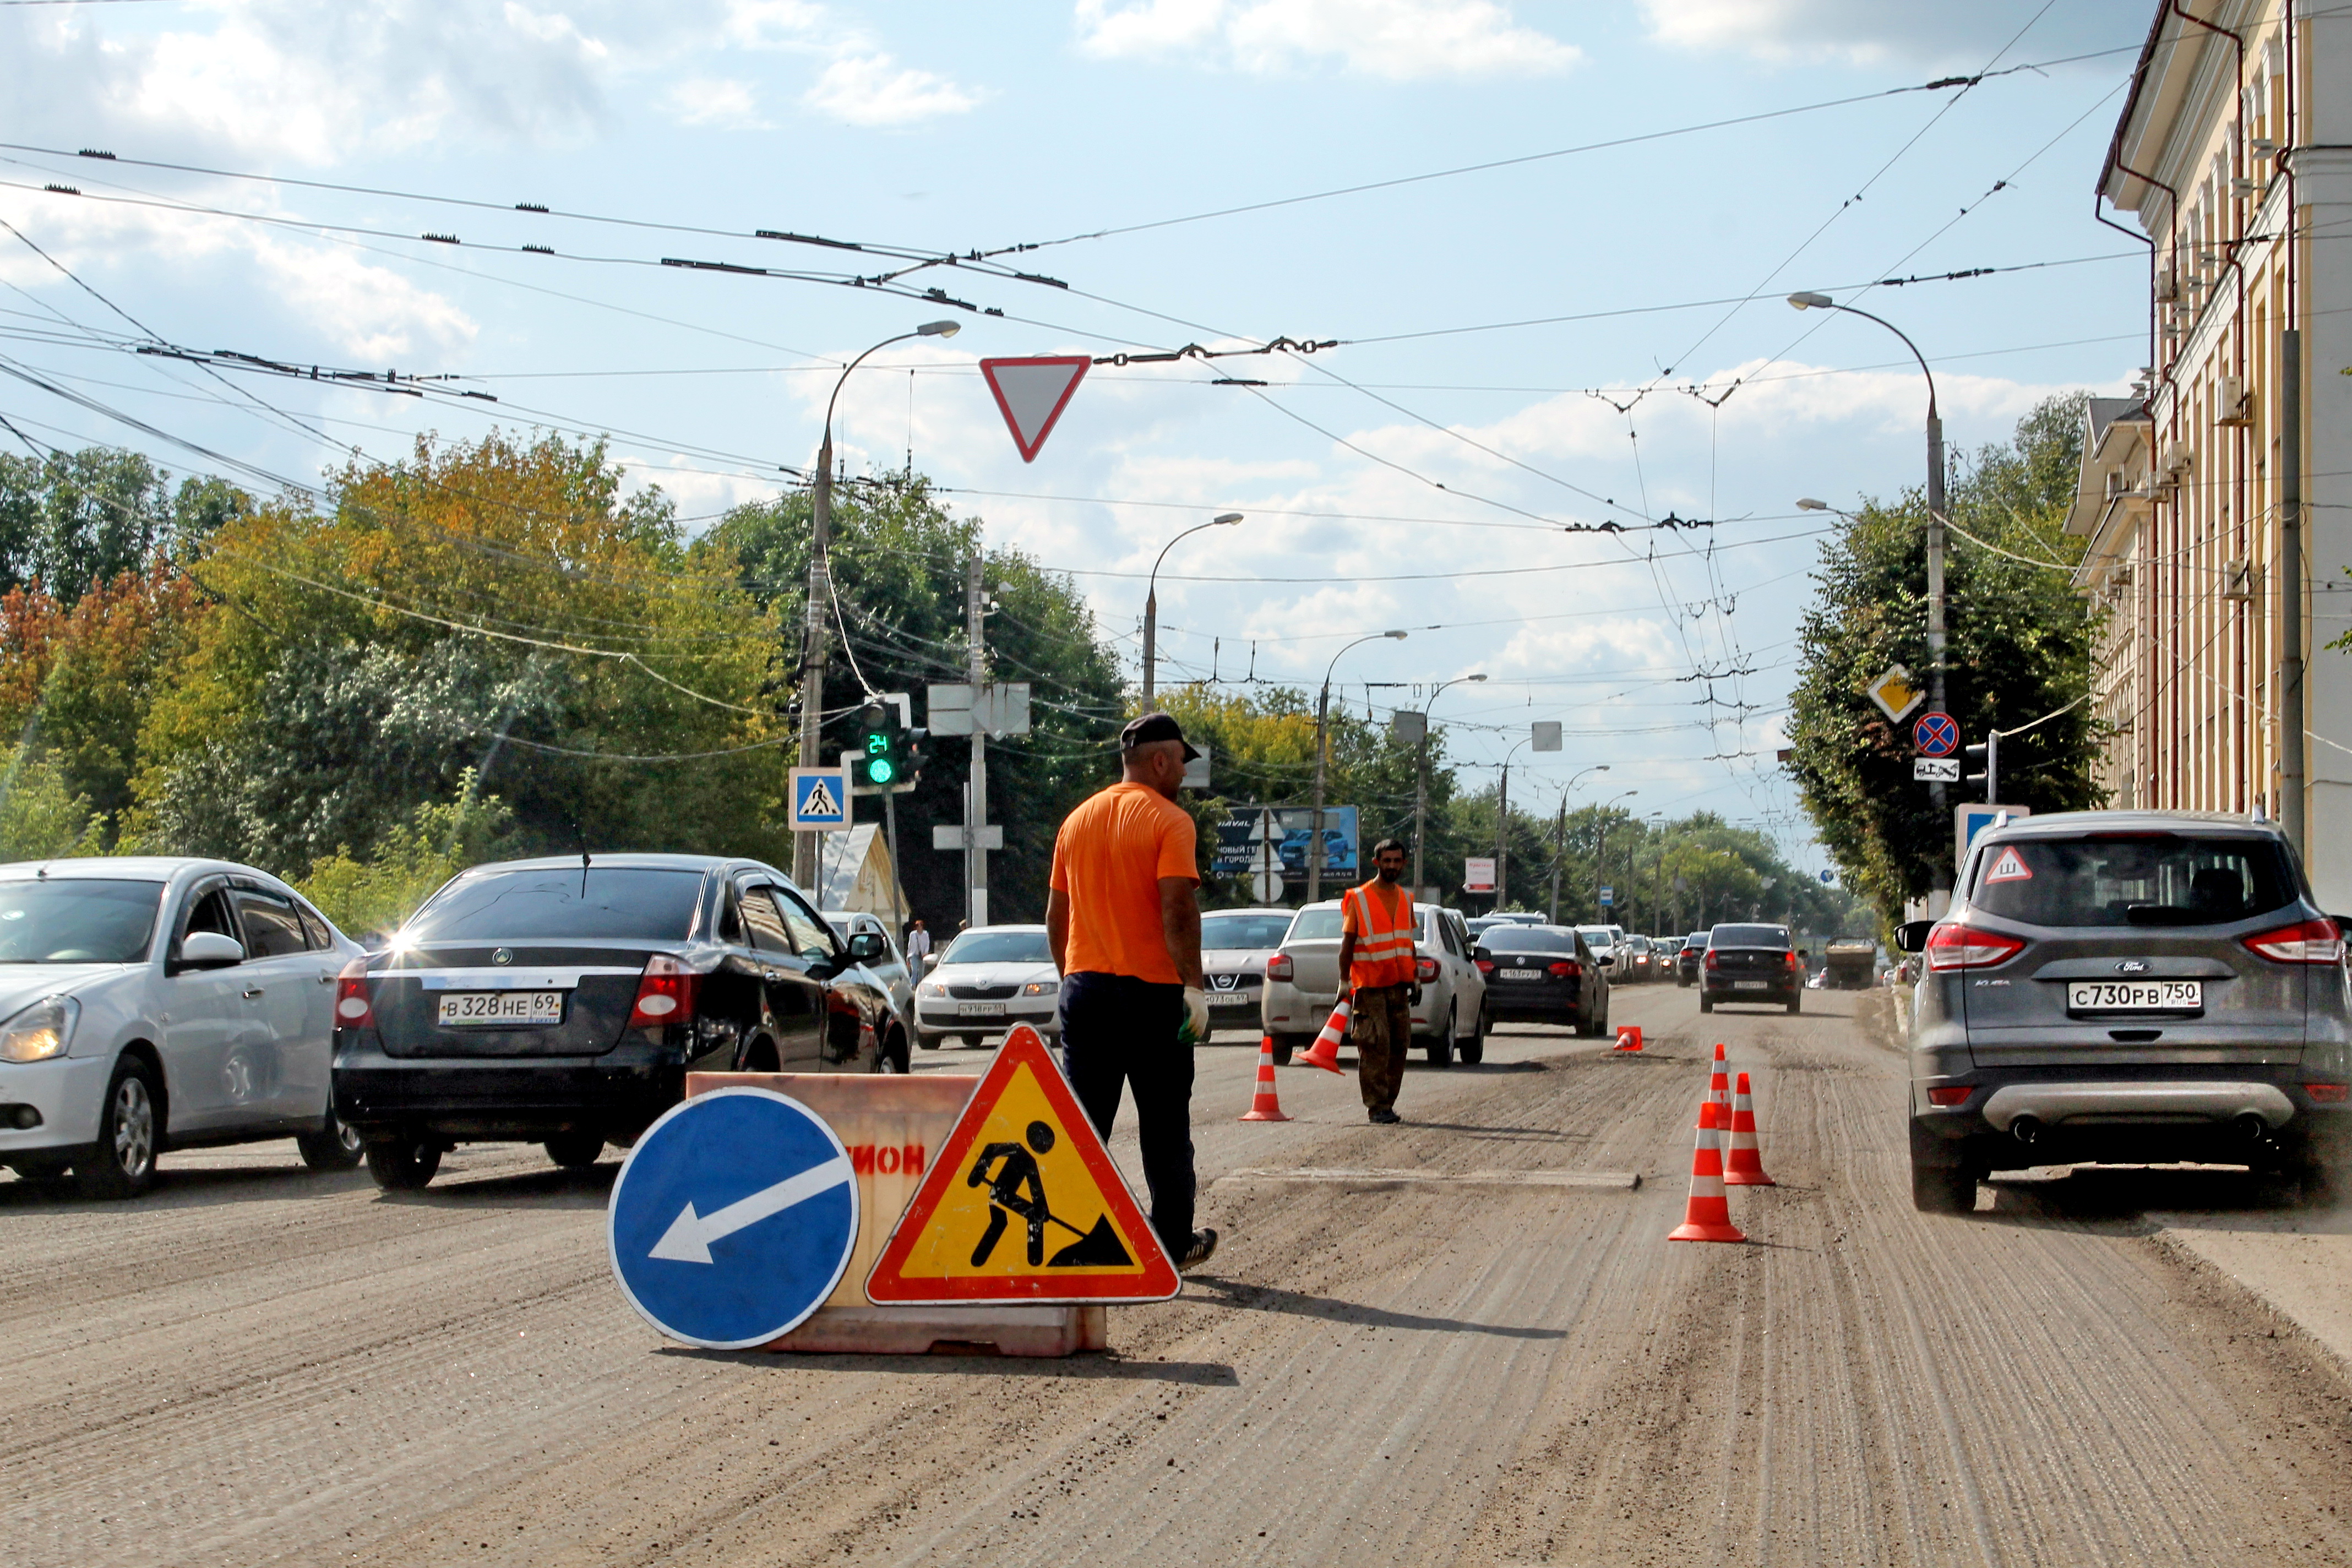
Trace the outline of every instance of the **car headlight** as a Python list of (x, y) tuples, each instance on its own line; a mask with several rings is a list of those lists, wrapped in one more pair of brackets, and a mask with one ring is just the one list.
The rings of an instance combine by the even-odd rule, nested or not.
[(67, 996), (45, 997), (0, 1024), (0, 1061), (26, 1063), (50, 1059), (66, 1054), (79, 1012), (79, 1002)]
[(936, 980), (928, 980), (919, 989), (919, 994), (935, 998), (944, 996), (947, 993), (947, 987), (943, 982)]
[(1030, 982), (1023, 986), (1022, 995), (1029, 997), (1057, 995), (1058, 988), (1058, 981)]

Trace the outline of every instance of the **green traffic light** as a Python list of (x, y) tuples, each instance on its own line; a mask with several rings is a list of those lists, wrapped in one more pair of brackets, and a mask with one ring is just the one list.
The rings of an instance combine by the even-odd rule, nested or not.
[(896, 768), (887, 757), (877, 756), (870, 759), (867, 765), (867, 773), (871, 782), (877, 784), (890, 784), (896, 776)]

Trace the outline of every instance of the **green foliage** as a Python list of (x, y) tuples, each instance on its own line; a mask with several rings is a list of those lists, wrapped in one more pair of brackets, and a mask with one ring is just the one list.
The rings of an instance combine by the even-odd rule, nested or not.
[(297, 887), (342, 931), (365, 939), (395, 931), (425, 899), (453, 876), (469, 866), (503, 857), (501, 842), (511, 833), (513, 815), (499, 798), (475, 794), (476, 775), (468, 769), (461, 776), (461, 792), (455, 801), (417, 805), (405, 820), (383, 834), (365, 858), (355, 858), (346, 846), (314, 863)]
[(64, 769), (53, 760), (38, 755), (29, 744), (18, 744), (0, 775), (0, 863), (100, 854), (103, 822), (85, 796), (69, 793)]
[(173, 489), (169, 476), (138, 454), (112, 448), (96, 447), (37, 459), (0, 454), (0, 593), (38, 583), (68, 608), (94, 585), (131, 574), (143, 574), (158, 556), (178, 556), (225, 523), (252, 510), (251, 499), (219, 479), (189, 479)]
[[(1909, 724), (1891, 725), (1862, 692), (1863, 684), (1895, 662), (1927, 679), (1924, 500), (1911, 491), (1895, 505), (1870, 503), (1823, 548), (1816, 596), (1801, 627), (1801, 669), (1791, 703), (1793, 763), (1807, 808), (1848, 881), (1889, 920), (1928, 889), (1937, 867), (1950, 871), (1953, 824), (1932, 810), (1927, 787), (1912, 782)], [(2077, 487), (2084, 398), (2077, 395), (2047, 400), (2021, 421), (2011, 444), (1986, 447), (1950, 489), (1948, 515), (1957, 529), (2011, 554), (1998, 554), (1954, 533), (1948, 555), (1948, 705), (1970, 744), (1992, 728), (2016, 728), (2085, 697), (2095, 624), (2092, 611), (2070, 584), (2082, 544), (2060, 530)], [(2088, 808), (2099, 803), (2089, 768), (2105, 739), (2084, 704), (2002, 744), (1999, 784), (2005, 801), (2045, 811)], [(1980, 797), (1966, 786), (1947, 792), (1953, 805)]]

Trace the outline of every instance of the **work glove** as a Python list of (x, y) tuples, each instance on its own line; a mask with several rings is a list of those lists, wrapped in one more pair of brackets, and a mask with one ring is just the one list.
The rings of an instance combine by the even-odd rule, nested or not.
[(1183, 992), (1186, 1016), (1179, 1033), (1180, 1043), (1190, 1045), (1204, 1044), (1211, 1033), (1210, 1011), (1204, 989), (1188, 985)]

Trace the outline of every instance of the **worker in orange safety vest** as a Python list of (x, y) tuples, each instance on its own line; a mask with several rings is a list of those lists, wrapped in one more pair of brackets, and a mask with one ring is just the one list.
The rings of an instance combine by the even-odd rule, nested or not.
[(1418, 923), (1409, 892), (1400, 885), (1407, 854), (1402, 842), (1390, 837), (1375, 845), (1372, 857), (1376, 876), (1342, 895), (1342, 931), (1338, 956), (1343, 994), (1352, 994), (1350, 1037), (1358, 1054), (1360, 1090), (1371, 1123), (1397, 1124), (1401, 1120), (1394, 1108), (1402, 1084), (1412, 1032), (1411, 1008), (1416, 975)]

